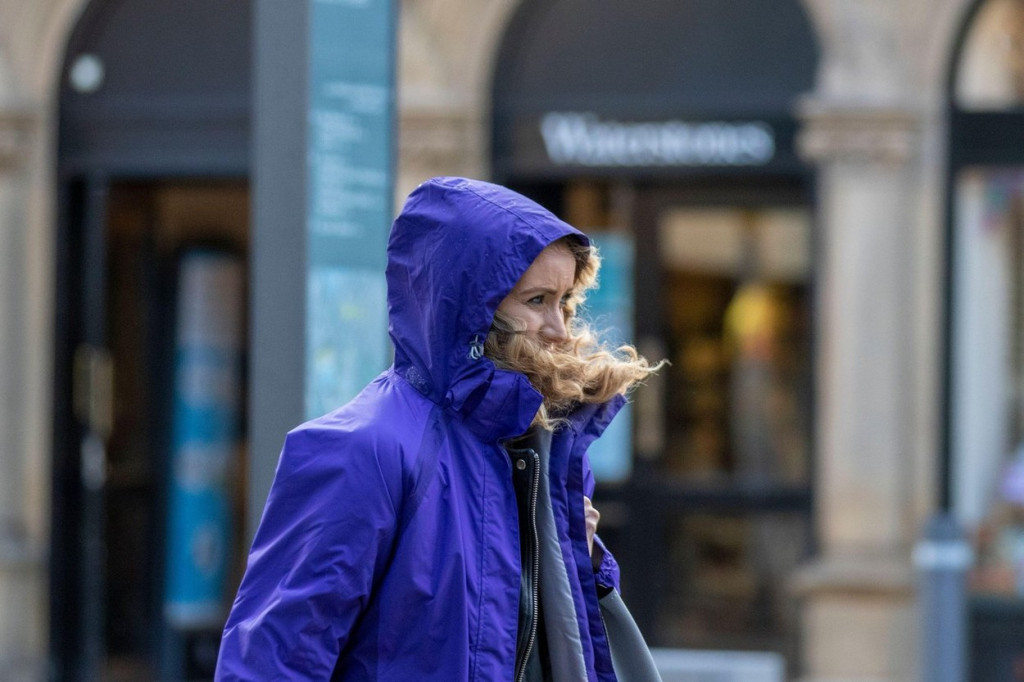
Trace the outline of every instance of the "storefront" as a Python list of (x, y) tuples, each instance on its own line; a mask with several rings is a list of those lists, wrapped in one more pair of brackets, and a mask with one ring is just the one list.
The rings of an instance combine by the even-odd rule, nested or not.
[(52, 675), (60, 679), (190, 679), (211, 674), (225, 610), (241, 564), (245, 436), (246, 267), (249, 235), (250, 3), (233, 3), (229, 13), (219, 4), (197, 0), (165, 6), (142, 2), (90, 2), (68, 42), (60, 88), (58, 158), (57, 290), (50, 572), (50, 640)]
[(602, 531), (623, 563), (624, 593), (649, 639), (658, 646), (779, 651), (796, 666), (796, 611), (786, 586), (794, 569), (812, 553), (812, 375), (815, 253), (813, 173), (797, 156), (795, 109), (799, 96), (812, 88), (818, 59), (815, 37), (799, 3), (593, 3), (567, 0), (523, 3), (511, 19), (498, 54), (493, 93), (493, 168), (496, 179), (526, 192), (593, 236), (605, 255), (604, 284), (589, 312), (617, 338), (634, 339), (645, 356), (672, 362), (638, 395), (621, 433), (609, 434), (592, 458), (601, 486)]

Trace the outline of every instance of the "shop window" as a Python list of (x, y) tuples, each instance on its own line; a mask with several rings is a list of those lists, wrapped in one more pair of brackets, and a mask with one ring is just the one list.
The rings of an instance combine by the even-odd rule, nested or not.
[(1024, 169), (996, 169), (966, 168), (959, 173), (956, 186), (957, 207), (954, 234), (956, 288), (954, 294), (953, 418), (951, 447), (955, 466), (954, 502), (960, 518), (970, 527), (980, 527), (981, 570), (975, 575), (981, 589), (1012, 592), (1020, 589), (1013, 570), (1024, 550), (1024, 519), (1016, 509), (1024, 509), (1024, 491), (1021, 487), (1024, 463)]
[(810, 363), (808, 334), (809, 218), (804, 208), (723, 208), (675, 208), (664, 213), (659, 226), (663, 277), (663, 314), (670, 365), (667, 372), (664, 466), (670, 473), (705, 482), (737, 480), (762, 484), (808, 484)]

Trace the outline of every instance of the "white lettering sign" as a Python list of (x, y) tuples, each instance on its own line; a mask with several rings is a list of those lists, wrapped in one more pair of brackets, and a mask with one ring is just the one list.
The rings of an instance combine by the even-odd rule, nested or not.
[(643, 123), (603, 121), (591, 113), (551, 112), (541, 119), (541, 131), (549, 158), (558, 165), (574, 164), (588, 166), (660, 166), (763, 165), (774, 157), (775, 141), (772, 129), (764, 122), (711, 122), (689, 123), (675, 120)]

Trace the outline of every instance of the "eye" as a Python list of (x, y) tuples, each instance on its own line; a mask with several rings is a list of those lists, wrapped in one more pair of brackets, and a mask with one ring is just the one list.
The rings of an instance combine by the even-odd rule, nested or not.
[(527, 305), (543, 305), (544, 299), (544, 295), (537, 295), (527, 300)]

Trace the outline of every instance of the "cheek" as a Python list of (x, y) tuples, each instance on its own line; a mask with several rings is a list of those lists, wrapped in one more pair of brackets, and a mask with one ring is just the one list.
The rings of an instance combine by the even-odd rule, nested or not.
[(529, 333), (535, 333), (540, 329), (542, 321), (542, 316), (535, 310), (524, 304), (512, 301), (505, 301), (499, 306), (499, 310), (506, 315), (517, 320), (526, 327), (525, 331)]
[(542, 325), (543, 317), (533, 309), (527, 309), (519, 318), (525, 323), (527, 332), (532, 333), (537, 333)]

